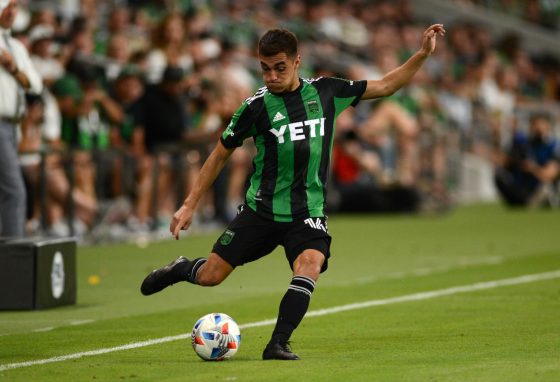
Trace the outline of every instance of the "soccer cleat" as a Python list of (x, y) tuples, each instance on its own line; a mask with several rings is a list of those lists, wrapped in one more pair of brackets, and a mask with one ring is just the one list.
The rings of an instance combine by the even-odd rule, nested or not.
[(263, 360), (301, 360), (298, 356), (292, 352), (289, 346), (288, 342), (281, 343), (279, 342), (272, 342), (267, 345), (263, 352)]
[(182, 256), (181, 256), (169, 264), (153, 271), (143, 280), (141, 287), (141, 293), (144, 295), (150, 295), (158, 292), (169, 286), (181, 281), (186, 281), (186, 276), (185, 267), (189, 265), (189, 260)]

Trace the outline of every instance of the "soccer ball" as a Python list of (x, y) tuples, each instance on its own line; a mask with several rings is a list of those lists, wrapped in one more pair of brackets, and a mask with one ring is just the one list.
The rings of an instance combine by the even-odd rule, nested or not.
[(193, 327), (192, 334), (192, 345), (197, 355), (204, 360), (211, 361), (219, 361), (231, 358), (236, 354), (241, 342), (240, 330), (236, 322), (228, 315), (221, 313), (210, 313), (200, 318)]

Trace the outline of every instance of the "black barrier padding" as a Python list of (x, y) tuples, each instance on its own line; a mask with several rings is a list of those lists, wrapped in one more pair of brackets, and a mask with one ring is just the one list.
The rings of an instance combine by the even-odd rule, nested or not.
[(12, 239), (0, 238), (0, 309), (6, 310), (27, 309), (41, 309), (64, 305), (74, 304), (76, 300), (76, 242), (72, 239), (48, 239), (40, 238)]

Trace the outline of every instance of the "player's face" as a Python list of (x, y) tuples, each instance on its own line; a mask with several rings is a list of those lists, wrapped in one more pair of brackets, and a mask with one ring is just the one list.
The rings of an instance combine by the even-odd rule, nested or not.
[(300, 57), (299, 55), (294, 58), (290, 58), (286, 53), (280, 53), (273, 56), (267, 57), (263, 56), (259, 56), (264, 82), (268, 89), (273, 93), (282, 93), (294, 90), (299, 86), (298, 69), (300, 62)]

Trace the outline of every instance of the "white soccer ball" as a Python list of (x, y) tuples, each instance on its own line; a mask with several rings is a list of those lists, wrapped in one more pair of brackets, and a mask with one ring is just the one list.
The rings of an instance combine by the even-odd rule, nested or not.
[(219, 361), (231, 358), (236, 354), (241, 342), (240, 330), (236, 322), (229, 316), (223, 313), (210, 313), (200, 318), (193, 327), (192, 334), (192, 345), (197, 355), (204, 360), (211, 361)]

